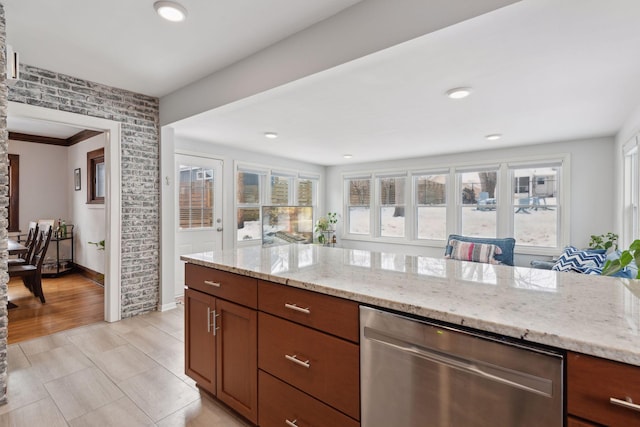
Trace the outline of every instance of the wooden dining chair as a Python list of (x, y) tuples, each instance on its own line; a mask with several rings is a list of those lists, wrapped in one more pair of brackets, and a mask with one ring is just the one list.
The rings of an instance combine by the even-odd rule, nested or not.
[(31, 292), (34, 296), (39, 297), (42, 303), (46, 302), (42, 287), (42, 267), (46, 254), (52, 234), (52, 227), (50, 226), (45, 230), (40, 230), (36, 239), (34, 250), (30, 263), (21, 264), (9, 266), (8, 271), (10, 277), (22, 277), (23, 283)]
[(8, 259), (8, 266), (16, 265), (30, 262), (33, 255), (33, 252), (37, 238), (39, 227), (38, 223), (32, 220), (29, 224), (29, 230), (25, 241), (24, 246), (28, 248), (27, 252), (19, 255), (15, 258)]

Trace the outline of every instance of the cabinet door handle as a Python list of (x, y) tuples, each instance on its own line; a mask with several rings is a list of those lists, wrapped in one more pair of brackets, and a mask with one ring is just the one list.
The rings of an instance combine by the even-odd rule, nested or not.
[(625, 400), (610, 397), (610, 403), (614, 405), (620, 406), (625, 408), (640, 412), (640, 405), (638, 404), (633, 403), (633, 401), (630, 397), (626, 397)]
[(213, 286), (216, 287), (221, 287), (221, 283), (206, 280), (203, 282), (207, 285)]
[(307, 314), (311, 314), (311, 312), (309, 308), (304, 308), (294, 304), (285, 303), (284, 306), (289, 309), (292, 310), (303, 313)]
[(285, 422), (287, 426), (292, 427), (300, 427), (297, 424), (297, 419), (290, 421), (289, 419), (285, 419)]
[(211, 307), (207, 307), (207, 333), (211, 333), (211, 316), (212, 312), (210, 308)]
[(217, 319), (220, 315), (215, 311), (217, 310), (213, 310), (213, 335), (216, 336), (217, 334), (217, 332), (216, 331), (220, 329), (218, 325), (217, 324)]
[(297, 358), (297, 355), (292, 355), (292, 356), (285, 354), (285, 357), (286, 359), (295, 363), (306, 368), (310, 368), (310, 365), (309, 360), (303, 361)]

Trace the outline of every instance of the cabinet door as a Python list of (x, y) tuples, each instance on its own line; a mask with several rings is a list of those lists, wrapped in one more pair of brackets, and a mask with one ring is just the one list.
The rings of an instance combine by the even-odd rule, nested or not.
[(568, 415), (567, 422), (567, 427), (597, 427), (597, 425), (586, 421), (582, 420), (569, 416)]
[(218, 298), (216, 304), (216, 326), (220, 329), (216, 330), (217, 350), (217, 397), (240, 414), (257, 425), (257, 311)]
[(213, 394), (216, 392), (215, 349), (215, 338), (213, 334), (212, 323), (213, 311), (215, 307), (215, 298), (200, 292), (190, 289), (185, 289), (185, 373), (200, 385), (204, 389)]

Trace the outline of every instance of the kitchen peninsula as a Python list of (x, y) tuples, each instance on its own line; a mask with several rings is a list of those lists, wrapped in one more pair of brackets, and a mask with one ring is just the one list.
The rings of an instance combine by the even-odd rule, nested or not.
[[(258, 310), (258, 321), (275, 331), (286, 331), (287, 335), (310, 333), (319, 334), (313, 339), (327, 339), (327, 346), (334, 346), (349, 356), (357, 347), (357, 314), (348, 306), (362, 304), (513, 338), (524, 343), (533, 343), (568, 351), (568, 413), (602, 423), (609, 423), (611, 415), (600, 418), (583, 408), (582, 389), (572, 394), (572, 357), (605, 362), (626, 370), (619, 381), (638, 384), (640, 360), (640, 285), (637, 281), (505, 266), (463, 262), (443, 259), (306, 245), (293, 245), (267, 248), (253, 247), (181, 256), (188, 263), (186, 286), (199, 294), (210, 289), (222, 302), (227, 303), (225, 295), (216, 295), (221, 284), (214, 280), (200, 280), (209, 271), (228, 280), (225, 275), (255, 281), (255, 297), (240, 305)], [(297, 312), (308, 308), (294, 305), (282, 315), (262, 303), (277, 292), (300, 292), (325, 298), (336, 306), (332, 319), (333, 323), (341, 323), (340, 314), (344, 303), (344, 321), (348, 324), (343, 331), (328, 330), (319, 323), (303, 329), (295, 318)], [(307, 391), (304, 385), (293, 384), (292, 391), (304, 390), (299, 399), (314, 397), (312, 404), (324, 404), (339, 415), (358, 421), (358, 408), (347, 400), (326, 401), (335, 397), (327, 391)], [(284, 374), (270, 376), (260, 370), (260, 385), (273, 383), (273, 389), (295, 382)], [(257, 363), (271, 363), (261, 355), (268, 342), (257, 338)], [(215, 330), (217, 313), (209, 305), (206, 311), (206, 324)], [(622, 414), (618, 426), (627, 420), (639, 421), (638, 413), (622, 407), (631, 415)], [(308, 362), (292, 354), (293, 364), (304, 366)], [(339, 377), (350, 387), (348, 372), (342, 372)], [(242, 414), (256, 424), (258, 419)], [(575, 372), (582, 368), (575, 362)], [(571, 417), (568, 426), (589, 424), (572, 424)], [(214, 320), (209, 324), (211, 310)], [(581, 372), (576, 383), (582, 380)]]

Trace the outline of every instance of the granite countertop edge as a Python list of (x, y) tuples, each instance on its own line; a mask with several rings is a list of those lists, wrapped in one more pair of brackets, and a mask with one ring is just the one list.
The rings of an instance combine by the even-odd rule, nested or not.
[(199, 254), (181, 255), (181, 260), (192, 264), (221, 270), (271, 282), (342, 298), (364, 304), (448, 323), (521, 340), (525, 343), (539, 344), (607, 359), (619, 362), (640, 366), (640, 353), (628, 348), (600, 344), (594, 341), (587, 341), (574, 337), (569, 334), (560, 335), (541, 330), (519, 327), (486, 319), (481, 316), (471, 317), (441, 310), (421, 304), (412, 304), (393, 299), (377, 297), (368, 293), (345, 290), (322, 284), (299, 280), (286, 275), (266, 273), (236, 266), (226, 262), (219, 262), (201, 259)]

